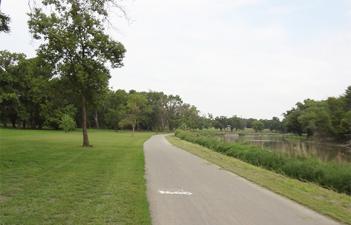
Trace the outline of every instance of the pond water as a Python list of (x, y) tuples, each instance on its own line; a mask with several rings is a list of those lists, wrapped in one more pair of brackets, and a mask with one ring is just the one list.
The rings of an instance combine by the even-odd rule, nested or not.
[(223, 135), (225, 142), (235, 142), (246, 143), (257, 146), (263, 149), (268, 149), (274, 151), (280, 152), (291, 155), (308, 156), (313, 156), (318, 158), (324, 161), (328, 161), (347, 162), (351, 163), (351, 148), (346, 146), (333, 143), (310, 141), (292, 140), (283, 135), (252, 134), (239, 135), (237, 134), (230, 133)]

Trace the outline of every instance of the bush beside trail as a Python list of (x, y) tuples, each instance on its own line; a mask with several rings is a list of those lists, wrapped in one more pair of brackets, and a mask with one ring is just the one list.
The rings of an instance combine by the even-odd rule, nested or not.
[(338, 192), (345, 193), (351, 196), (351, 165), (346, 163), (328, 162), (324, 162), (311, 157), (308, 158), (304, 157), (291, 156), (270, 151), (264, 151), (254, 146), (235, 143), (226, 143), (208, 132), (194, 131), (177, 130), (175, 134), (178, 137), (184, 140), (198, 144), (226, 155), (234, 157), (254, 165), (283, 174), (290, 177), (305, 181), (314, 182), (324, 187), (332, 189)]

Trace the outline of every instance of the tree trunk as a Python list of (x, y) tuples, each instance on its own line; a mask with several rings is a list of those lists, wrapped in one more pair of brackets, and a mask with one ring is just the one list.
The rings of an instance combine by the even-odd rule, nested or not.
[(26, 127), (26, 121), (24, 119), (22, 122), (22, 128), (25, 129)]
[(12, 127), (15, 128), (16, 128), (16, 120), (12, 120), (11, 123), (12, 123)]
[(89, 143), (88, 133), (87, 128), (87, 120), (86, 105), (86, 101), (85, 96), (82, 96), (82, 123), (83, 139), (83, 145), (81, 146), (86, 147), (91, 147)]
[(134, 120), (132, 124), (132, 136), (134, 136), (135, 129), (136, 125), (136, 120)]
[(99, 128), (99, 123), (97, 110), (95, 110), (94, 115), (95, 126), (98, 130)]
[(165, 124), (163, 115), (161, 115), (161, 130), (164, 131), (165, 129)]

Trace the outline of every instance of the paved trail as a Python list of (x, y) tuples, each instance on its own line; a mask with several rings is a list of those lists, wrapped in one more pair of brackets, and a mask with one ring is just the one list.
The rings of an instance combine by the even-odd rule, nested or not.
[(168, 143), (164, 136), (157, 135), (148, 140), (144, 145), (146, 165), (146, 171), (147, 185), (153, 225), (336, 225), (339, 224), (298, 204), (260, 187), (236, 175), (226, 171)]

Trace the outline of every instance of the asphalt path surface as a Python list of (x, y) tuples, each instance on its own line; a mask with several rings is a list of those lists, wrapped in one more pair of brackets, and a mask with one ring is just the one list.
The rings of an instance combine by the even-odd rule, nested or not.
[(148, 199), (150, 206), (152, 221), (153, 225), (337, 225), (338, 223), (290, 200), (256, 185), (230, 172), (223, 170), (217, 166), (172, 145), (166, 140), (164, 135), (156, 135), (149, 139), (144, 145)]

